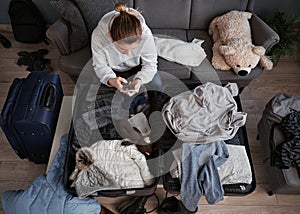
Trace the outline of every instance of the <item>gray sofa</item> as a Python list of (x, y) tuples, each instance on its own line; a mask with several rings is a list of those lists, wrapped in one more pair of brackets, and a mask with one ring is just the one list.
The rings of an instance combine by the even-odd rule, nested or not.
[[(213, 40), (208, 34), (208, 28), (210, 23), (213, 18), (231, 10), (251, 11), (253, 15), (250, 21), (253, 41), (254, 45), (262, 45), (268, 50), (279, 41), (279, 36), (261, 19), (257, 15), (253, 13), (254, 6), (254, 0), (159, 0), (125, 0), (128, 6), (139, 9), (145, 18), (154, 35), (165, 35), (177, 38), (186, 41), (191, 41), (195, 38), (201, 39), (205, 41), (202, 45), (207, 55), (207, 62), (211, 62)], [(100, 18), (106, 13), (112, 10), (117, 0), (95, 0), (91, 1), (81, 0), (61, 0), (55, 1), (51, 0), (52, 6), (58, 11), (59, 17), (57, 21), (47, 29), (47, 36), (58, 48), (61, 55), (59, 59), (59, 68), (66, 73), (76, 82), (78, 77), (86, 63), (91, 59), (90, 40), (91, 33), (96, 26)], [(199, 84), (199, 82), (209, 81), (216, 82), (216, 78), (223, 84), (230, 82), (236, 82), (241, 89), (246, 86), (263, 72), (263, 68), (257, 66), (248, 76), (239, 76), (232, 71), (224, 71), (216, 70), (212, 76), (212, 67), (204, 63), (196, 68), (192, 68), (158, 58), (158, 67), (160, 71), (164, 71), (176, 77), (186, 84), (189, 85)]]

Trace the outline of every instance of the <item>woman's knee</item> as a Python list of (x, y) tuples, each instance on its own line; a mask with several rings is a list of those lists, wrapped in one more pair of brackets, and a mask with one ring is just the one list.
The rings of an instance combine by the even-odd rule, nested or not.
[(163, 84), (161, 76), (159, 71), (157, 71), (157, 72), (154, 76), (151, 82), (148, 84), (151, 90), (162, 91), (164, 87), (163, 88)]

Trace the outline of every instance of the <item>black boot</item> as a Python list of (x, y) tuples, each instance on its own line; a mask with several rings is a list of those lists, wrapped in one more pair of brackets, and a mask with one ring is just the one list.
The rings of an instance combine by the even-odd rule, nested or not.
[(119, 210), (120, 214), (142, 214), (146, 213), (146, 211), (145, 207), (144, 207), (149, 196), (141, 196), (137, 197), (134, 197), (124, 202), (119, 206)]

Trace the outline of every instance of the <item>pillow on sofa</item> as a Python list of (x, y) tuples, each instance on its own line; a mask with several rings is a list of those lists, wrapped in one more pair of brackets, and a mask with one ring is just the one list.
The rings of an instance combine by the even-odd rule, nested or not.
[[(79, 8), (85, 20), (86, 25), (88, 30), (89, 36), (91, 36), (93, 30), (97, 25), (102, 16), (111, 11), (114, 9), (114, 6), (117, 1), (113, 0), (95, 0), (91, 1), (83, 0), (74, 0)], [(127, 4), (128, 8), (133, 6), (133, 0), (123, 0), (123, 2)]]
[(56, 9), (62, 19), (68, 23), (70, 29), (69, 34), (69, 39), (70, 49), (73, 53), (74, 52), (84, 47), (88, 44), (89, 40), (89, 36), (88, 35), (86, 26), (81, 14), (79, 10), (75, 4), (72, 1), (68, 0), (51, 0), (50, 3), (52, 7)]

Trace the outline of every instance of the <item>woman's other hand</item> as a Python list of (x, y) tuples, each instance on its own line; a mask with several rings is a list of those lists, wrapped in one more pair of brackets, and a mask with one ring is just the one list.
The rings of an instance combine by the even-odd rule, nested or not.
[(128, 96), (130, 96), (134, 95), (134, 94), (139, 92), (140, 86), (141, 88), (142, 83), (140, 79), (136, 79), (131, 82), (129, 84), (133, 86), (134, 89), (132, 90), (128, 90), (127, 92)]
[(117, 89), (121, 92), (123, 93), (127, 92), (123, 89), (123, 85), (122, 84), (124, 83), (128, 83), (127, 80), (121, 77), (116, 77), (114, 78), (110, 78), (108, 81), (109, 84)]

